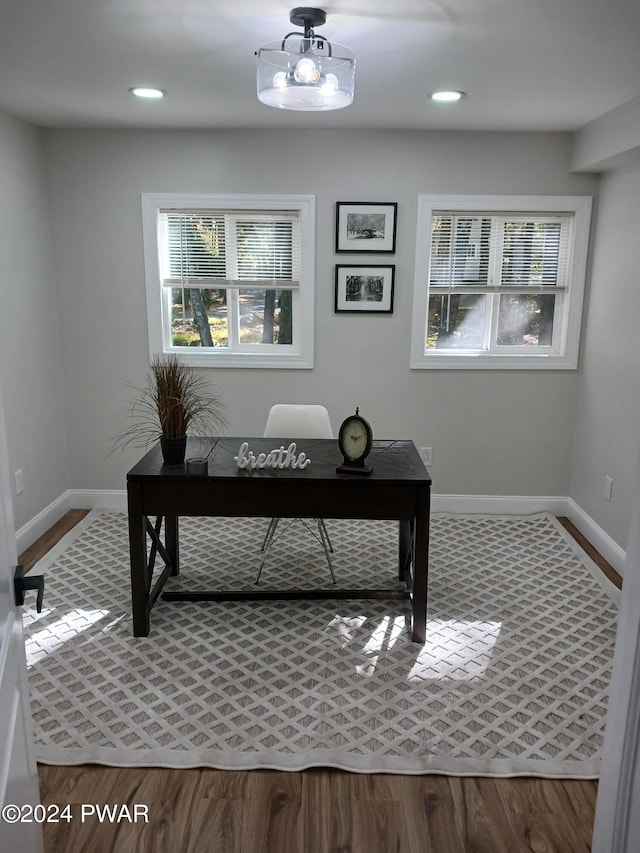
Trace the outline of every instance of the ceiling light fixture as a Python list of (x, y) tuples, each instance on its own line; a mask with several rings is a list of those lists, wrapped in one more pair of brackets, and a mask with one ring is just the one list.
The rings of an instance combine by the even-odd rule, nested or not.
[(130, 93), (137, 97), (147, 99), (160, 99), (166, 96), (166, 92), (158, 88), (148, 87), (133, 87), (129, 89)]
[(269, 106), (290, 110), (307, 111), (335, 110), (349, 106), (353, 102), (355, 74), (355, 56), (349, 48), (316, 35), (313, 28), (326, 22), (326, 13), (321, 9), (310, 7), (295, 7), (290, 14), (290, 20), (293, 25), (304, 27), (304, 33), (294, 32), (288, 34), (280, 41), (265, 44), (256, 51), (257, 63), (257, 94), (260, 101)]
[(433, 92), (430, 96), (432, 100), (439, 102), (448, 102), (450, 103), (459, 101), (463, 97), (464, 93), (456, 90), (445, 90)]

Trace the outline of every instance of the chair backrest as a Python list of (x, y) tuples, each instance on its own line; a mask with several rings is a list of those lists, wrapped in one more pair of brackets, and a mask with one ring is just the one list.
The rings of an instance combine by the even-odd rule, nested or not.
[(275, 404), (270, 410), (264, 432), (264, 437), (297, 438), (333, 438), (333, 433), (328, 411), (324, 406), (315, 404)]

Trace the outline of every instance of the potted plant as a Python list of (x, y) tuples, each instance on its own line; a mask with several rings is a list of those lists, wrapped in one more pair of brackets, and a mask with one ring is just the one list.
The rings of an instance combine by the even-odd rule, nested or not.
[(181, 362), (176, 355), (154, 355), (146, 385), (135, 388), (139, 396), (132, 403), (128, 414), (130, 423), (115, 441), (114, 448), (123, 448), (129, 445), (144, 447), (159, 439), (165, 464), (180, 464), (184, 462), (187, 434), (214, 436), (219, 429), (227, 424), (224, 407), (220, 394), (210, 388), (196, 369)]

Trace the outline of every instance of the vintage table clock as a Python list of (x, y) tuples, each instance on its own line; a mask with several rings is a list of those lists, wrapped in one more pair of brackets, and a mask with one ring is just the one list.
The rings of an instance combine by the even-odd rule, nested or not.
[(343, 456), (343, 463), (336, 468), (337, 473), (349, 473), (363, 475), (370, 474), (373, 469), (364, 463), (371, 450), (373, 438), (371, 427), (367, 420), (359, 414), (359, 408), (356, 408), (354, 415), (350, 415), (342, 423), (339, 431), (338, 440), (339, 449)]

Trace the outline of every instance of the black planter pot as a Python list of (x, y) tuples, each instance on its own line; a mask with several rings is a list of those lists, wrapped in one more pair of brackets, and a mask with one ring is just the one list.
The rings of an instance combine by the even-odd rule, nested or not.
[(184, 463), (187, 439), (186, 436), (181, 438), (169, 438), (161, 435), (160, 442), (164, 463), (167, 465), (180, 465)]

